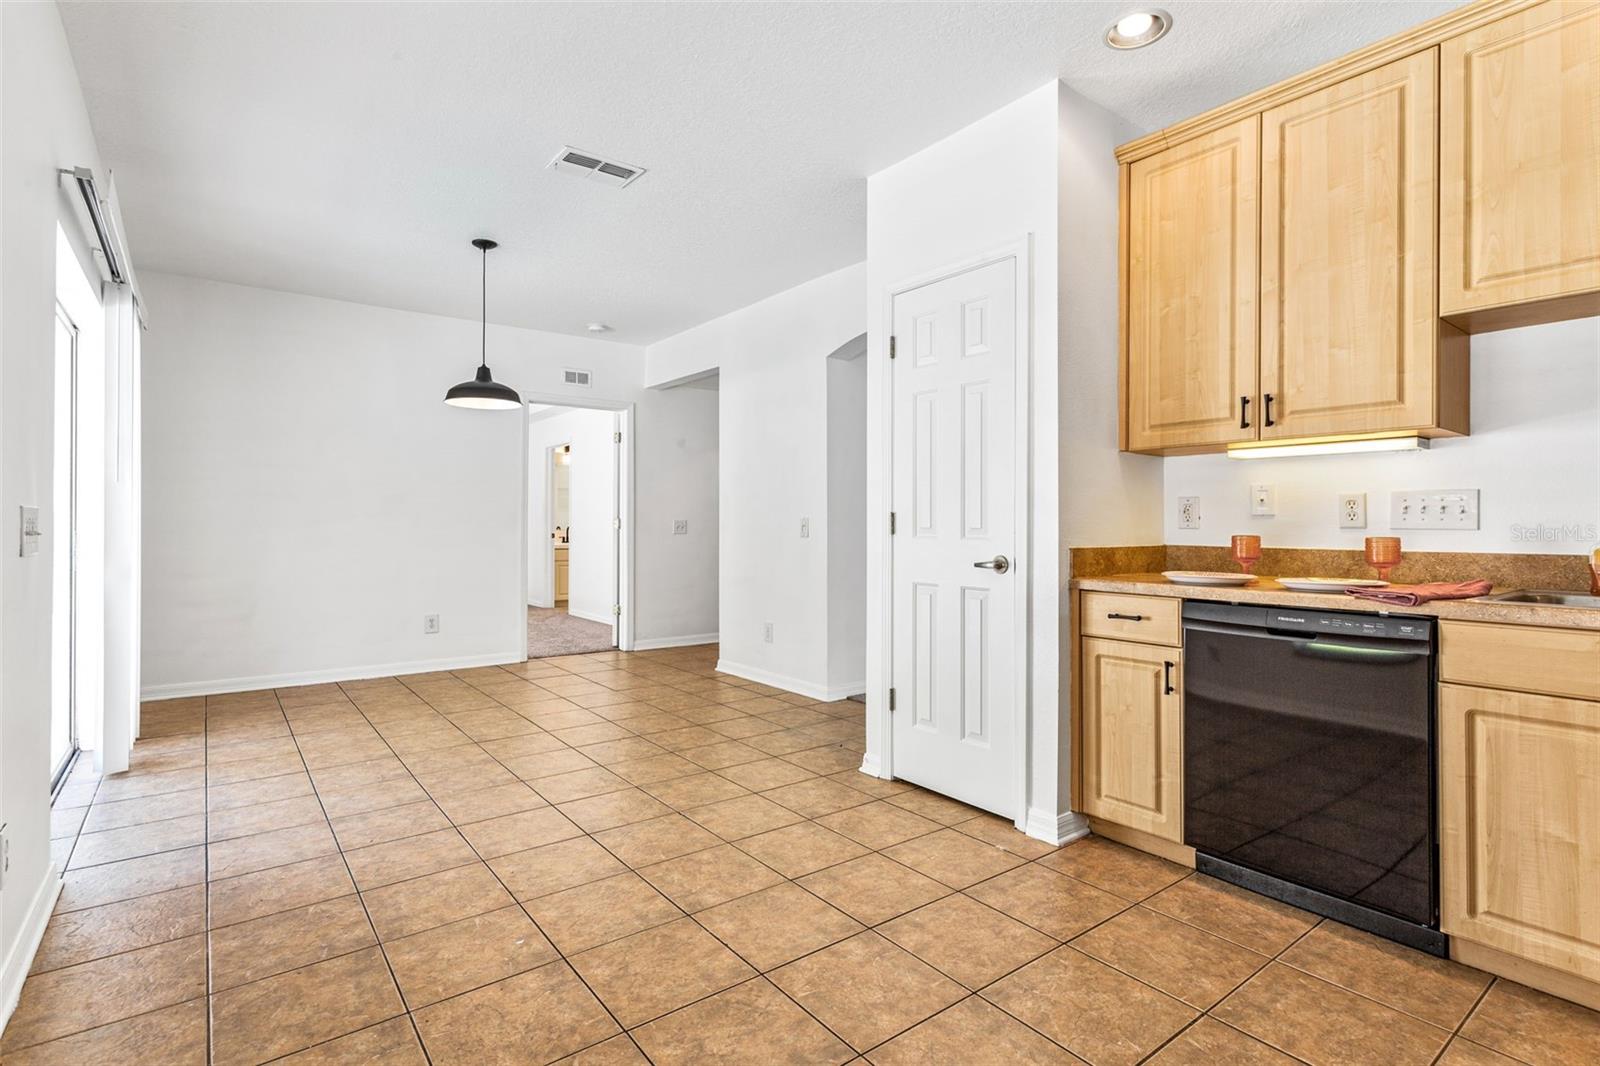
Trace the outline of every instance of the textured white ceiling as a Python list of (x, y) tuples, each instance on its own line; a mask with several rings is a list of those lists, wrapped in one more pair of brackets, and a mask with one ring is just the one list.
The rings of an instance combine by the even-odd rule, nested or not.
[[(139, 267), (465, 318), (478, 315), (478, 260), (468, 238), (487, 233), (503, 244), (489, 259), (492, 320), (582, 335), (591, 320), (615, 326), (611, 339), (639, 343), (660, 338), (865, 257), (865, 177), (1058, 76), (1143, 130), (1158, 128), (1457, 6), (1451, 1), (1165, 2), (1176, 23), (1168, 38), (1145, 50), (1118, 54), (1100, 44), (1102, 27), (1140, 2), (1115, 3), (64, 3), (62, 12), (104, 159), (115, 170), (134, 256)], [(544, 166), (564, 142), (650, 169), (626, 191), (553, 173)]]

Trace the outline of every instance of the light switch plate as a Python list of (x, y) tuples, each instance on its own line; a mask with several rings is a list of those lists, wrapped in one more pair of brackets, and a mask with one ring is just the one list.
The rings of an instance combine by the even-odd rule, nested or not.
[(674, 520), (673, 527), (673, 535), (686, 535), (688, 531), (688, 522), (684, 519)]
[(1391, 494), (1390, 528), (1394, 530), (1479, 530), (1479, 489), (1458, 490), (1404, 491)]
[(19, 555), (24, 557), (38, 554), (43, 539), (40, 524), (39, 508), (35, 506), (21, 505), (20, 510), (20, 538)]

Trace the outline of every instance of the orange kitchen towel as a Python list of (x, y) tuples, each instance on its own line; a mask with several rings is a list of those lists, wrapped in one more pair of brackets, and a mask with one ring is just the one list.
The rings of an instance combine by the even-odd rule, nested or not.
[(1349, 596), (1397, 606), (1409, 607), (1435, 600), (1472, 598), (1487, 595), (1492, 589), (1491, 583), (1485, 579), (1458, 583), (1439, 582), (1406, 586), (1394, 586), (1371, 588), (1352, 587), (1345, 590)]

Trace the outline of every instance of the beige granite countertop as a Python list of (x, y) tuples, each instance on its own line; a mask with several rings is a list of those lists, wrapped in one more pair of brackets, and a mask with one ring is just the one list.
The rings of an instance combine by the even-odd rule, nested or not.
[(1497, 602), (1480, 599), (1435, 601), (1414, 607), (1396, 607), (1337, 593), (1304, 593), (1286, 589), (1269, 577), (1259, 577), (1251, 586), (1213, 587), (1175, 584), (1159, 574), (1126, 574), (1075, 579), (1072, 588), (1233, 603), (1255, 603), (1330, 610), (1360, 611), (1381, 614), (1420, 615), (1459, 620), (1600, 630), (1600, 609)]

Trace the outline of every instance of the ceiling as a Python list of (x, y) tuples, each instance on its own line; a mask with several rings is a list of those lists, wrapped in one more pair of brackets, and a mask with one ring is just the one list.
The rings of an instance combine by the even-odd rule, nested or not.
[[(134, 260), (139, 267), (462, 318), (478, 316), (478, 234), (501, 241), (489, 262), (491, 320), (580, 335), (595, 320), (615, 327), (606, 339), (639, 343), (659, 339), (865, 257), (865, 177), (1058, 76), (1144, 132), (1228, 100), (1457, 6), (1450, 0), (1289, 0), (1285, 2), (1166, 2), (1175, 29), (1151, 48), (1118, 54), (1099, 43), (1103, 28), (1140, 1), (1113, 3), (62, 3), (63, 16), (104, 161), (115, 170)], [(625, 190), (545, 169), (565, 143), (650, 171)]]

